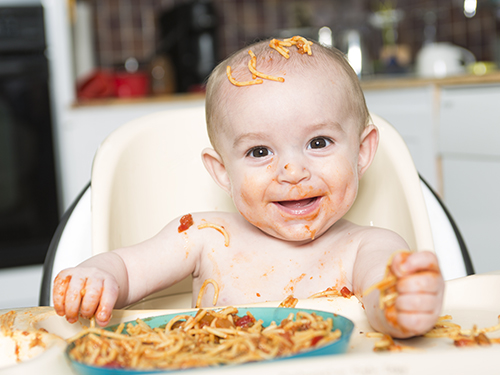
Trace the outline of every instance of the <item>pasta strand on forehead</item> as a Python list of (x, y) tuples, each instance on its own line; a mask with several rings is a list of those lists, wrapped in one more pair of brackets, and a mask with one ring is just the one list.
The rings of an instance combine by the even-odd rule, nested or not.
[(307, 53), (308, 55), (312, 55), (312, 51), (310, 47), (313, 43), (305, 38), (300, 36), (295, 36), (293, 37), (288, 39), (284, 39), (284, 42), (292, 44), (296, 46), (301, 54)]
[[(256, 67), (256, 63), (257, 59), (254, 53), (250, 49), (248, 52), (251, 58), (248, 64), (249, 70), (252, 74), (253, 81), (238, 81), (231, 75), (231, 68), (228, 64), (226, 68), (226, 73), (229, 80), (233, 85), (241, 87), (242, 86), (248, 86), (263, 83), (263, 79), (279, 82), (285, 82), (284, 78), (272, 76), (258, 71)], [(314, 43), (300, 36), (294, 36), (294, 37), (281, 41), (277, 39), (273, 39), (269, 42), (269, 46), (279, 52), (284, 58), (289, 59), (290, 57), (290, 51), (286, 47), (296, 46), (300, 54), (305, 54), (312, 55), (311, 45)]]
[(284, 78), (280, 77), (277, 77), (265, 74), (260, 72), (256, 70), (256, 57), (250, 49), (249, 52), (251, 59), (248, 64), (248, 67), (253, 76), (258, 77), (269, 80), (271, 80), (279, 82), (285, 82)]
[[(249, 63), (254, 70), (256, 70), (256, 57), (254, 53), (250, 50), (248, 51), (249, 55), (250, 53), (251, 59)], [(258, 77), (254, 74), (252, 74), (252, 78), (255, 79)], [(250, 67), (249, 68), (251, 71)]]
[(226, 73), (229, 80), (233, 85), (238, 86), (248, 86), (258, 84), (262, 84), (263, 82), (263, 80), (262, 79), (258, 79), (251, 81), (238, 81), (232, 77), (231, 71), (231, 67), (228, 65), (226, 69)]

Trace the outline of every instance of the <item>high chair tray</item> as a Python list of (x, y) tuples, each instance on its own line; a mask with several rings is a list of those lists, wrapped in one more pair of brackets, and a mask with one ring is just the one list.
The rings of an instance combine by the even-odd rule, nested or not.
[[(193, 370), (201, 374), (252, 374), (259, 373), (286, 374), (317, 374), (326, 373), (351, 374), (387, 374), (391, 373), (406, 374), (486, 373), (492, 373), (497, 367), (496, 360), (500, 354), (500, 344), (493, 344), (489, 346), (456, 347), (451, 339), (419, 337), (406, 340), (395, 340), (396, 344), (403, 346), (406, 350), (399, 352), (374, 352), (374, 346), (379, 338), (368, 338), (366, 332), (373, 332), (366, 319), (363, 307), (355, 297), (348, 298), (338, 297), (299, 300), (296, 309), (310, 309), (326, 311), (342, 315), (353, 321), (355, 325), (346, 354), (291, 359), (284, 361), (272, 361), (244, 366), (219, 367)], [(493, 274), (475, 275), (446, 282), (445, 300), (442, 315), (451, 315), (452, 321), (465, 329), (489, 327), (497, 325), (500, 312), (500, 272)], [(15, 346), (6, 342), (10, 339), (0, 332), (0, 374), (69, 374), (73, 373), (64, 354), (66, 346), (62, 339), (55, 339), (47, 345), (43, 352), (28, 360), (20, 354), (21, 362), (16, 363)], [(70, 324), (55, 314), (53, 308), (48, 307), (18, 308), (14, 326), (16, 330), (27, 331), (42, 328), (65, 339), (79, 332), (83, 325), (89, 325), (88, 321), (81, 319), (78, 323)], [(178, 313), (187, 309), (175, 310), (114, 310), (111, 325), (140, 318)], [(279, 302), (252, 305), (251, 307), (277, 307)], [(500, 331), (486, 333), (489, 338), (500, 338)], [(1, 315), (11, 310), (0, 310)], [(175, 370), (167, 374), (176, 374)]]

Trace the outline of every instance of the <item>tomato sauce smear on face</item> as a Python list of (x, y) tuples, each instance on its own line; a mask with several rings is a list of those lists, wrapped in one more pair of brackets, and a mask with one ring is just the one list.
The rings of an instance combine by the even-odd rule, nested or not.
[(191, 214), (186, 214), (180, 218), (180, 224), (178, 228), (178, 232), (180, 233), (187, 230), (190, 227), (194, 224), (194, 222)]

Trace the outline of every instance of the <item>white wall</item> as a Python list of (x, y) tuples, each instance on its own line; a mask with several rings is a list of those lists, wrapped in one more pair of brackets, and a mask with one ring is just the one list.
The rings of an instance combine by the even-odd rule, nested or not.
[[(56, 167), (61, 163), (59, 131), (66, 115), (70, 111), (75, 99), (74, 79), (71, 36), (72, 34), (68, 15), (69, 10), (67, 6), (69, 2), (60, 0), (40, 0), (44, 7), (45, 27), (47, 46), (46, 54), (49, 61), (50, 89), (52, 107), (53, 125), (53, 139), (54, 137)], [(60, 212), (61, 216), (66, 208), (63, 198), (64, 195), (62, 183), (62, 177), (60, 168), (56, 168), (56, 175), (58, 180), (58, 184)]]

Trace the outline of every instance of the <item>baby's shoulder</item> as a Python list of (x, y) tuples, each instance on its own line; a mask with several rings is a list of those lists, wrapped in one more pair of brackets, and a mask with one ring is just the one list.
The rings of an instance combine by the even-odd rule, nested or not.
[(201, 212), (192, 214), (192, 225), (185, 235), (186, 240), (204, 250), (209, 251), (212, 257), (222, 257), (223, 260), (228, 256), (228, 252), (234, 255), (234, 250), (242, 251), (254, 248), (264, 248), (266, 243), (268, 246), (269, 237), (245, 220), (239, 213), (223, 212)]
[(213, 233), (210, 231), (200, 231), (200, 229), (210, 228), (214, 229), (226, 237), (234, 237), (252, 230), (254, 230), (243, 217), (238, 213), (213, 211), (211, 212), (197, 212), (186, 214), (175, 219), (170, 225), (175, 226), (179, 225), (179, 232), (183, 230), (193, 235), (197, 234), (204, 238), (205, 238), (207, 233)]
[(230, 227), (233, 226), (241, 226), (245, 222), (239, 213), (233, 212), (206, 211), (208, 212), (195, 212), (191, 214), (192, 219), (194, 225), (203, 225), (212, 223), (213, 224)]

